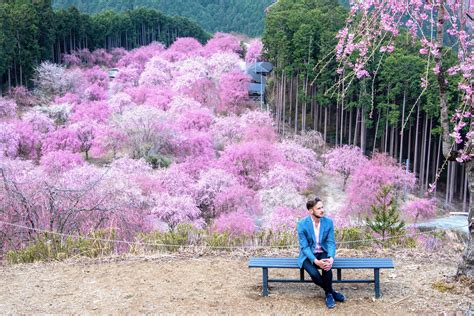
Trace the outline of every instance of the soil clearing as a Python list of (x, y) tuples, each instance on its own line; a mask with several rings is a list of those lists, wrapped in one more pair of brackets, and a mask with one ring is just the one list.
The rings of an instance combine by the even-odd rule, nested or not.
[[(326, 314), (358, 314), (362, 315), (439, 313), (463, 314), (471, 309), (470, 305), (474, 300), (474, 285), (472, 280), (453, 281), (462, 246), (447, 245), (449, 250), (430, 253), (417, 249), (390, 250), (384, 249), (367, 251), (343, 249), (338, 251), (338, 257), (393, 257), (396, 267), (392, 270), (381, 270), (381, 280), (382, 298), (374, 299), (374, 286), (366, 284), (335, 284), (334, 288), (346, 294), (347, 300), (330, 311), (324, 306), (323, 291), (312, 284), (292, 284), (276, 283), (270, 284), (270, 296), (261, 297), (262, 269), (247, 269), (249, 254), (241, 253), (198, 253), (158, 254), (143, 256), (109, 257), (98, 259), (81, 259), (73, 261), (0, 266), (0, 312), (16, 314), (46, 313), (91, 314), (117, 313), (230, 314), (312, 314), (320, 312)], [(373, 270), (343, 270), (343, 278), (373, 278)], [(282, 276), (298, 278), (299, 272), (295, 270), (270, 270), (270, 277)], [(266, 255), (294, 256), (294, 251), (277, 251)]]

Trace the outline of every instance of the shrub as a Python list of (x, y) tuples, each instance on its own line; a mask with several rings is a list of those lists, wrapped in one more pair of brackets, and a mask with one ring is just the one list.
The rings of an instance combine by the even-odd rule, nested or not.
[[(168, 252), (175, 252), (179, 250), (184, 246), (195, 244), (201, 238), (199, 238), (204, 232), (190, 224), (178, 224), (175, 229), (165, 232), (157, 231), (149, 233), (141, 233), (137, 235), (136, 240), (139, 243), (143, 243), (146, 250), (158, 250)], [(132, 252), (137, 252), (144, 246), (138, 245), (132, 249)]]
[[(111, 230), (102, 230), (89, 233), (84, 237), (74, 238), (48, 234), (40, 234), (36, 236), (31, 245), (19, 250), (8, 251), (6, 255), (6, 261), (12, 264), (19, 263), (32, 263), (38, 261), (43, 261), (62, 260), (76, 256), (84, 256), (93, 258), (112, 254), (115, 250), (113, 242), (105, 241), (115, 239), (115, 231)], [(103, 240), (90, 240), (93, 238)]]
[(367, 226), (376, 234), (381, 236), (383, 246), (384, 245), (388, 244), (387, 238), (400, 236), (404, 230), (404, 222), (399, 217), (398, 207), (391, 194), (391, 187), (384, 186), (376, 198), (376, 204), (372, 205), (372, 218), (366, 218)]

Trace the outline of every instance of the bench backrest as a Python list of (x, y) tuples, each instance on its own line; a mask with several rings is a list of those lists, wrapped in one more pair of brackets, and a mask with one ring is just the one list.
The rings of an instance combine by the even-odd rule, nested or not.
[[(335, 258), (333, 265), (333, 269), (343, 269), (345, 268), (350, 269), (385, 268), (394, 268), (394, 264), (392, 258)], [(251, 257), (249, 263), (249, 268), (298, 268), (298, 258), (285, 258), (263, 257)]]

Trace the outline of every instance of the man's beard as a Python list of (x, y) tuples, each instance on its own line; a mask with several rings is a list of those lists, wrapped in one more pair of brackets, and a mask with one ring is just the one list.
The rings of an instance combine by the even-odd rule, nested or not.
[(320, 219), (321, 218), (324, 216), (314, 215), (315, 217)]

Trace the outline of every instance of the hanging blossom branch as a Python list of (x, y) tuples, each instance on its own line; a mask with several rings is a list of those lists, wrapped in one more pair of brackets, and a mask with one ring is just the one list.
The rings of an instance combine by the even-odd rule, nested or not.
[[(360, 79), (369, 76), (368, 72), (364, 69), (361, 74), (356, 68), (349, 68), (348, 74), (344, 75), (345, 71), (344, 67), (345, 63), (345, 59), (341, 58), (337, 69), (337, 73), (341, 74), (340, 79), (324, 93), (326, 95), (331, 92), (331, 98), (338, 91), (341, 85), (345, 87), (342, 91), (338, 93), (337, 98), (338, 102), (343, 98), (344, 98), (352, 83), (356, 78)], [(382, 46), (388, 33), (386, 33), (378, 40), (377, 44), (373, 45), (374, 48), (369, 55), (364, 56), (361, 60), (361, 64), (366, 65), (370, 59), (372, 59), (377, 51), (379, 50), (383, 53), (379, 63), (379, 66), (386, 52), (392, 52), (395, 48), (390, 44), (393, 38), (393, 34), (391, 37), (388, 45)], [(349, 62), (349, 66), (352, 67), (355, 65), (351, 62)], [(375, 76), (378, 70), (378, 67), (374, 75), (373, 81), (375, 81)], [(353, 53), (351, 51), (349, 54)], [(373, 90), (372, 93), (373, 96)]]
[[(440, 109), (443, 132), (443, 152), (446, 158), (451, 156), (454, 143), (472, 144), (473, 128), (472, 117), (473, 105), (472, 94), (473, 90), (472, 79), (472, 71), (474, 67), (474, 54), (472, 50), (474, 43), (471, 33), (467, 32), (459, 21), (466, 18), (458, 15), (462, 5), (461, 0), (365, 0), (353, 0), (351, 4), (351, 8), (346, 26), (339, 33), (337, 37), (339, 42), (336, 48), (336, 60), (354, 72), (359, 79), (372, 76), (366, 68), (370, 56), (369, 51), (378, 51), (390, 53), (393, 49), (388, 50), (384, 47), (380, 47), (377, 39), (384, 38), (388, 33), (395, 37), (399, 35), (399, 30), (401, 26), (406, 28), (414, 41), (419, 40), (421, 44), (420, 55), (427, 57), (427, 71), (421, 79), (422, 91), (416, 102), (415, 106), (427, 88), (429, 83), (427, 79), (430, 71), (437, 76), (441, 91), (444, 95), (440, 99)], [(447, 112), (446, 89), (448, 85), (448, 76), (460, 75), (462, 79), (458, 86), (462, 98), (454, 116), (451, 120), (455, 127), (449, 132), (449, 121)], [(455, 65), (446, 70), (442, 63), (443, 51), (443, 41), (445, 32), (455, 38), (458, 43), (458, 61)], [(465, 146), (456, 153), (456, 161), (465, 162), (473, 158), (472, 146)], [(377, 22), (367, 31), (366, 21), (375, 21)], [(469, 124), (469, 133), (463, 136), (461, 132)], [(430, 34), (425, 34), (425, 25), (430, 25)], [(435, 66), (430, 70), (431, 56)], [(363, 33), (363, 38), (354, 35)], [(402, 18), (405, 25), (399, 25)], [(444, 21), (449, 21), (449, 25), (445, 26)]]
[[(380, 65), (386, 53), (391, 53), (394, 49), (392, 43), (394, 34), (391, 34), (387, 44), (383, 46), (385, 39), (390, 33), (386, 32), (379, 37), (374, 37), (375, 45), (373, 42), (370, 51), (367, 47), (362, 50), (359, 49), (368, 44), (363, 42), (370, 37), (372, 28), (377, 27), (377, 21), (376, 17), (372, 16), (369, 23), (359, 22), (354, 30), (355, 35), (349, 34), (349, 30), (352, 30), (353, 19), (349, 18), (344, 28), (338, 33), (337, 37), (340, 41), (336, 47), (336, 58), (339, 62), (337, 69), (337, 73), (341, 75), (340, 79), (331, 87), (326, 91), (326, 95), (331, 92), (331, 97), (333, 97), (337, 89), (338, 92), (341, 85), (345, 87), (337, 96), (338, 101), (345, 96), (355, 78), (359, 79), (370, 76), (367, 70), (365, 70), (365, 65), (374, 57), (376, 52), (380, 51), (382, 54), (379, 64), (373, 76), (372, 89), (372, 103), (370, 115), (371, 117), (374, 104), (373, 91), (375, 79)], [(349, 60), (352, 55), (358, 53), (356, 64)], [(400, 26), (402, 15), (395, 22), (395, 27)], [(349, 70), (345, 76), (344, 74), (346, 71), (344, 66), (348, 66)], [(347, 38), (347, 41), (341, 44), (341, 39)], [(367, 17), (362, 16), (361, 20), (366, 21)], [(362, 24), (362, 29), (356, 28)]]
[[(315, 72), (319, 68), (319, 70), (316, 74), (315, 77), (311, 83), (312, 86), (322, 72), (336, 56), (336, 52), (342, 48), (338, 45), (324, 56), (322, 59), (320, 59), (313, 69)], [(354, 40), (358, 40), (364, 36), (367, 31), (371, 29), (371, 27), (377, 23), (377, 17), (373, 16), (369, 22), (364, 24), (367, 27), (363, 28), (359, 28), (354, 30)], [(343, 30), (347, 28), (348, 30), (351, 26), (352, 20), (348, 19), (346, 22), (346, 26)], [(341, 59), (337, 68), (341, 67), (343, 62)], [(326, 63), (322, 67), (318, 67), (324, 62)], [(338, 39), (340, 35), (338, 33), (337, 37)]]

